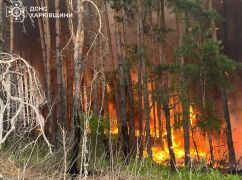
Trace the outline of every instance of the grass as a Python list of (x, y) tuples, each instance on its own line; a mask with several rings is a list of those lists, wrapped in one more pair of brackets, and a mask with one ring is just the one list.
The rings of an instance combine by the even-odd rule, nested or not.
[[(242, 176), (237, 175), (233, 175), (223, 174), (218, 171), (213, 169), (209, 169), (205, 168), (204, 164), (199, 165), (191, 169), (189, 169), (182, 167), (177, 168), (177, 172), (171, 172), (169, 166), (156, 164), (155, 162), (150, 159), (138, 160), (131, 160), (127, 166), (117, 152), (113, 159), (113, 166), (110, 165), (110, 161), (107, 161), (101, 150), (99, 145), (96, 161), (94, 161), (94, 151), (90, 151), (89, 158), (89, 171), (94, 172), (94, 179), (132, 179), (169, 180), (227, 180), (242, 180)], [(58, 175), (58, 178), (63, 178), (64, 174), (63, 169), (63, 153), (60, 151), (52, 155), (48, 154), (47, 147), (40, 142), (30, 145), (23, 149), (18, 144), (17, 148), (11, 144), (13, 142), (9, 142), (0, 148), (0, 159), (2, 155), (3, 156), (8, 158), (12, 161), (16, 163), (20, 166), (24, 166), (27, 164), (27, 169), (34, 169), (34, 172), (38, 172), (38, 174), (41, 174), (49, 179), (57, 179), (56, 175)], [(1, 166), (0, 168), (0, 174), (1, 172)], [(26, 177), (28, 175), (25, 173)]]

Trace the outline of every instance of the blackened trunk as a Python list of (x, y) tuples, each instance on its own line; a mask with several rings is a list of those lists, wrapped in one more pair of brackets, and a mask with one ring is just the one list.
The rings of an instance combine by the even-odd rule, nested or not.
[[(189, 105), (188, 98), (184, 99), (182, 104), (183, 110), (183, 123), (184, 139), (184, 144), (185, 160), (185, 164), (186, 166), (189, 165), (190, 161), (190, 135), (189, 137), (190, 131), (189, 133), (190, 126), (189, 109)], [(187, 93), (187, 92), (188, 91), (184, 92)]]
[(142, 90), (142, 65), (140, 59), (138, 62), (138, 113), (139, 129), (139, 156), (140, 160), (143, 156), (143, 120), (142, 122), (143, 117), (142, 112), (143, 112), (142, 109), (142, 93), (143, 95)]
[(71, 174), (72, 178), (74, 178), (78, 175), (80, 170), (79, 171), (78, 164), (78, 156), (80, 147), (81, 135), (80, 123), (80, 119), (79, 115), (75, 115), (74, 118), (74, 139), (73, 143), (72, 152), (71, 156), (70, 163), (69, 173)]
[(157, 127), (156, 123), (157, 125), (156, 114), (156, 108), (155, 95), (154, 88), (154, 84), (152, 81), (151, 85), (152, 89), (152, 104), (153, 114), (153, 118), (154, 122), (153, 120), (154, 126), (154, 135), (156, 141), (157, 133)]
[(127, 70), (126, 75), (126, 79), (128, 91), (129, 110), (130, 117), (129, 118), (129, 128), (130, 144), (130, 150), (131, 156), (135, 157), (136, 155), (136, 149), (135, 126), (135, 117), (134, 110), (135, 112), (134, 103), (134, 98), (133, 94), (132, 81), (129, 70)]
[(215, 160), (214, 155), (213, 144), (212, 139), (212, 135), (209, 129), (208, 134), (209, 146), (210, 150), (209, 148), (210, 154), (210, 166), (213, 167)]
[(170, 110), (167, 102), (165, 102), (165, 104), (163, 105), (166, 121), (166, 125), (167, 137), (168, 151), (169, 149), (170, 162), (171, 170), (174, 171), (176, 170), (176, 161), (175, 154), (173, 150), (172, 135), (171, 125), (170, 114)]
[(224, 117), (226, 124), (226, 129), (227, 145), (229, 153), (229, 161), (231, 165), (235, 164), (236, 162), (235, 150), (234, 149), (232, 133), (231, 126), (230, 116), (228, 104), (228, 99), (226, 93), (223, 93), (223, 107)]

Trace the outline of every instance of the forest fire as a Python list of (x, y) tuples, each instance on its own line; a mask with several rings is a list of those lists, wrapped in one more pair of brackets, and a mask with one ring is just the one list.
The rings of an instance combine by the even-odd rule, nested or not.
[[(213, 0), (201, 1), (193, 0), (121, 1), (73, 0), (59, 1), (38, 0), (31, 2), (21, 0), (11, 5), (7, 1), (0, 1), (0, 151), (13, 142), (15, 149), (38, 147), (49, 147), (50, 154), (64, 167), (56, 166), (48, 172), (65, 172), (64, 179), (72, 179), (84, 176), (87, 180), (92, 173), (97, 179), (104, 174), (127, 174), (133, 162), (137, 162), (135, 172), (151, 162), (153, 167), (169, 167), (171, 176), (175, 175), (178, 166), (192, 177), (201, 172), (200, 165), (208, 170), (208, 174), (214, 170), (230, 172), (240, 166), (242, 142), (240, 137), (241, 133), (241, 88), (238, 84), (242, 68), (241, 57), (233, 56), (232, 48), (239, 52), (239, 47), (235, 48), (238, 32), (229, 30), (239, 22), (230, 19), (232, 6), (228, 10), (226, 1)], [(24, 11), (40, 10), (41, 17), (31, 17), (27, 12), (23, 23), (15, 23), (14, 12), (5, 18), (1, 10), (13, 8)], [(239, 88), (237, 98), (232, 96), (235, 88)], [(191, 172), (187, 171), (191, 164), (194, 165)], [(152, 174), (153, 170), (149, 169), (147, 174)], [(144, 179), (157, 179), (152, 177), (144, 177)], [(31, 156), (36, 154), (31, 149)], [(166, 179), (158, 174), (159, 179)], [(65, 14), (73, 15), (63, 18)], [(118, 173), (112, 171), (119, 169)]]
[[(172, 131), (173, 148), (172, 146), (172, 148), (174, 152), (177, 159), (178, 164), (183, 164), (184, 153), (183, 140), (179, 138), (182, 137), (180, 133), (174, 133), (174, 131)], [(152, 150), (153, 160), (158, 163), (166, 163), (169, 158), (169, 152), (168, 148), (167, 143), (162, 143), (164, 144), (163, 147), (157, 144), (156, 145), (152, 147)], [(206, 157), (207, 152), (201, 150), (198, 152), (193, 148), (191, 148), (191, 150), (190, 154), (191, 158), (196, 159), (199, 157), (199, 159), (205, 159)], [(196, 114), (193, 107), (191, 105), (189, 109), (190, 116), (190, 120), (191, 128), (196, 122)], [(163, 141), (166, 141), (166, 133), (164, 133), (163, 136)], [(146, 150), (144, 153), (147, 158), (147, 155)], [(191, 140), (192, 139), (192, 135), (190, 135)], [(202, 143), (201, 146), (204, 146)]]
[[(167, 133), (163, 129), (162, 141), (159, 141), (159, 133), (154, 133), (154, 126), (151, 125), (151, 131), (153, 142), (152, 153), (153, 157), (152, 157), (155, 162), (159, 164), (166, 163), (169, 159), (169, 150), (167, 145), (166, 140)], [(190, 133), (190, 138), (192, 143), (193, 141), (193, 144), (189, 145), (191, 146), (191, 150), (190, 155), (192, 159), (197, 160), (204, 160), (206, 161), (208, 154), (209, 154), (207, 144), (207, 137), (199, 137), (203, 135), (196, 131), (196, 133), (193, 131), (194, 134)], [(172, 138), (173, 144), (172, 148), (174, 152), (177, 159), (178, 164), (182, 165), (183, 164), (184, 164), (183, 158), (184, 160), (184, 149), (182, 136), (183, 132), (182, 131), (182, 127), (181, 127), (177, 130), (172, 130)], [(196, 125), (196, 112), (194, 107), (190, 105), (189, 109), (190, 123), (191, 129), (195, 127)], [(111, 121), (111, 134), (116, 135), (118, 135), (117, 118), (113, 118)], [(136, 126), (135, 135), (137, 139), (139, 135), (139, 130)], [(204, 141), (201, 141), (195, 142), (193, 135), (197, 139), (204, 139)], [(144, 150), (144, 157), (148, 157), (146, 149)], [(112, 112), (113, 117), (115, 116), (115, 112), (113, 111), (109, 111)], [(194, 143), (195, 143), (197, 147), (195, 149), (194, 147)], [(115, 110), (110, 106), (109, 109)], [(145, 138), (145, 134), (143, 133), (144, 138)], [(156, 136), (153, 135), (156, 134)]]

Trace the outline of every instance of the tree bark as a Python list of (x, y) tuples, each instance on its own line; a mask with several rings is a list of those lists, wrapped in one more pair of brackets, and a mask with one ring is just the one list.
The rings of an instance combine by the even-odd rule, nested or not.
[[(63, 78), (63, 61), (61, 53), (61, 38), (60, 40), (61, 32), (61, 22), (59, 18), (56, 18), (55, 26), (56, 30), (56, 61), (57, 79), (57, 107), (56, 105), (57, 111), (56, 109), (57, 117), (57, 121), (62, 127), (66, 128), (66, 106), (65, 99), (66, 101), (65, 94)], [(55, 11), (56, 13), (60, 13), (60, 0), (55, 0)]]
[[(42, 56), (44, 64), (44, 72), (45, 74), (44, 79), (46, 87), (47, 106), (49, 115), (47, 119), (47, 122), (45, 127), (47, 134), (50, 138), (52, 143), (54, 144), (56, 143), (52, 141), (54, 137), (53, 136), (54, 132), (52, 130), (54, 125), (53, 124), (52, 118), (51, 105), (51, 94), (50, 83), (51, 85), (50, 78), (50, 52), (51, 48), (50, 39), (47, 38), (50, 38), (49, 29), (48, 31), (49, 27), (48, 21), (46, 21), (46, 18), (38, 18), (38, 22), (40, 35), (42, 51)], [(44, 1), (37, 0), (37, 5), (45, 7)], [(51, 129), (50, 131), (47, 129)]]
[[(107, 9), (107, 5), (105, 1), (104, 5), (105, 11), (105, 18), (107, 25), (108, 44), (109, 48), (109, 54), (108, 54), (111, 61), (111, 65), (112, 69), (116, 69), (115, 67), (113, 53), (112, 40), (111, 35), (110, 24)], [(119, 93), (118, 91), (117, 78), (115, 74), (112, 80), (112, 83), (114, 92), (115, 102), (115, 107), (117, 119), (118, 125), (118, 129), (119, 135), (121, 132), (120, 125), (119, 125), (121, 121), (120, 109), (119, 100)]]
[(14, 47), (14, 28), (13, 17), (11, 16), (9, 17), (10, 19), (9, 23), (10, 21), (10, 48), (9, 46), (10, 53), (13, 53)]
[[(122, 126), (121, 124), (122, 140), (120, 140), (124, 143), (122, 144), (123, 148), (123, 152), (125, 159), (125, 162), (127, 162), (126, 160), (129, 160), (129, 151), (130, 149), (128, 131), (127, 123), (126, 104), (126, 100), (125, 81), (125, 68), (124, 55), (122, 49), (122, 25), (120, 21), (115, 20), (115, 34), (117, 50), (117, 54), (119, 63), (119, 70), (120, 76), (119, 80), (120, 86), (120, 104), (121, 118)], [(120, 11), (116, 11), (115, 9), (115, 17), (123, 18), (122, 17), (122, 12)]]
[(3, 34), (3, 18), (2, 13), (3, 15), (2, 11), (3, 13), (3, 1), (0, 1), (0, 50), (2, 50), (4, 41)]
[(74, 47), (74, 84), (73, 105), (73, 110), (72, 116), (74, 127), (74, 139), (72, 151), (72, 155), (70, 163), (70, 171), (69, 169), (70, 174), (74, 175), (79, 173), (79, 170), (77, 165), (77, 161), (79, 150), (79, 146), (81, 138), (81, 132), (80, 123), (81, 119), (80, 114), (82, 113), (81, 102), (81, 88), (83, 64), (83, 51), (84, 41), (83, 16), (83, 12), (82, 10), (83, 6), (83, 2), (78, 0), (77, 5), (77, 11), (78, 15), (77, 20), (77, 28), (75, 36)]
[(170, 112), (169, 106), (167, 101), (166, 100), (163, 104), (164, 111), (166, 119), (166, 124), (167, 138), (167, 142), (170, 158), (170, 162), (171, 170), (174, 171), (176, 170), (176, 161), (175, 154), (173, 150), (172, 133), (171, 127)]
[(213, 167), (215, 160), (214, 155), (213, 144), (212, 139), (212, 135), (211, 130), (208, 130), (208, 134), (209, 146), (210, 150), (209, 148), (210, 154), (210, 166)]
[[(162, 91), (163, 77), (162, 73), (161, 73), (157, 83), (158, 90), (157, 107), (158, 122), (159, 128), (158, 126), (159, 132), (159, 136), (161, 143), (161, 145), (163, 145), (163, 141), (162, 137), (163, 131), (162, 123), (161, 110), (161, 95)], [(164, 0), (158, 0), (159, 7), (158, 18), (157, 16), (159, 26), (161, 27), (165, 27), (166, 26), (165, 19), (165, 5)], [(166, 50), (165, 52), (166, 45), (165, 47), (165, 42), (160, 42), (159, 51), (159, 64), (164, 64), (166, 60)], [(164, 33), (162, 33), (162, 39), (166, 40), (166, 34)]]
[(229, 112), (228, 99), (226, 93), (223, 93), (222, 97), (223, 99), (223, 107), (224, 117), (226, 124), (226, 129), (227, 145), (229, 153), (229, 162), (231, 165), (235, 165), (236, 161), (236, 159), (234, 147), (231, 126), (230, 114)]
[[(187, 81), (185, 78), (185, 72), (182, 72), (181, 90), (181, 94), (183, 114), (183, 125), (184, 139), (184, 143), (185, 161), (185, 166), (191, 165), (190, 164), (191, 159), (190, 154), (190, 123), (189, 108), (190, 104), (189, 95), (189, 86)], [(184, 16), (185, 20), (185, 31), (186, 35), (189, 35), (189, 27), (190, 25), (188, 12), (187, 14), (186, 12)], [(184, 57), (182, 58), (186, 61), (180, 63), (184, 64), (188, 62), (190, 60), (190, 56), (186, 57)]]
[(135, 116), (134, 111), (135, 113), (134, 102), (134, 97), (133, 93), (132, 82), (130, 74), (130, 70), (127, 70), (126, 73), (126, 80), (128, 93), (129, 109), (130, 113), (129, 126), (130, 145), (130, 150), (131, 156), (135, 157), (136, 155), (136, 146), (135, 129)]
[[(44, 31), (43, 32), (45, 36), (46, 55), (46, 66), (47, 80), (46, 78), (47, 99), (48, 109), (49, 117), (48, 119), (50, 123), (51, 133), (51, 141), (54, 145), (56, 148), (57, 142), (57, 137), (56, 139), (57, 129), (57, 121), (53, 119), (52, 104), (52, 99), (51, 80), (51, 38), (50, 31), (49, 18), (47, 17), (43, 17), (43, 27)], [(49, 0), (44, 0), (46, 1), (41, 1), (44, 3), (43, 7), (47, 7), (47, 9), (49, 8), (48, 1)]]
[(146, 140), (147, 149), (147, 152), (149, 157), (152, 158), (152, 150), (150, 130), (150, 119), (149, 115), (150, 109), (149, 103), (148, 84), (147, 73), (145, 57), (144, 50), (144, 31), (143, 13), (143, 4), (142, 0), (139, 0), (139, 10), (138, 17), (139, 35), (139, 40), (138, 44), (139, 44), (138, 48), (140, 56), (139, 57), (142, 64), (142, 69), (143, 87), (143, 93), (144, 103), (145, 121)]

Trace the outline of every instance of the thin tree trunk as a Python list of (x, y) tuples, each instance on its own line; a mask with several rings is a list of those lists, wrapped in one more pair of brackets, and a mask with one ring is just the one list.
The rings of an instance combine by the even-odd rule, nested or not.
[(3, 18), (2, 13), (3, 15), (2, 11), (3, 13), (3, 1), (0, 1), (0, 50), (2, 50), (4, 41), (3, 34)]
[[(124, 55), (122, 51), (122, 35), (121, 37), (122, 31), (122, 26), (120, 22), (115, 21), (115, 34), (116, 40), (117, 52), (119, 64), (119, 70), (120, 76), (119, 80), (120, 84), (120, 106), (122, 125), (121, 125), (123, 148), (123, 153), (125, 158), (128, 158), (125, 160), (129, 160), (129, 148), (130, 148), (129, 144), (129, 140), (127, 123), (126, 104), (126, 100), (125, 81), (125, 68)], [(122, 17), (122, 13), (120, 10), (119, 12), (115, 11), (115, 16)]]
[[(56, 60), (57, 78), (57, 112), (56, 110), (57, 116), (57, 121), (62, 127), (66, 128), (66, 117), (64, 117), (66, 109), (64, 101), (65, 97), (65, 93), (63, 93), (64, 89), (63, 88), (63, 61), (61, 53), (61, 42), (60, 38), (61, 32), (61, 22), (59, 18), (56, 18), (56, 22), (55, 26), (56, 30)], [(55, 0), (55, 11), (56, 13), (60, 13), (60, 0)]]
[(83, 14), (82, 9), (83, 5), (81, 1), (77, 1), (77, 9), (78, 15), (77, 20), (77, 28), (75, 36), (74, 47), (74, 84), (73, 105), (73, 110), (72, 117), (74, 125), (74, 139), (72, 151), (72, 155), (70, 163), (70, 171), (69, 169), (70, 174), (75, 176), (75, 175), (79, 173), (79, 169), (77, 165), (78, 162), (77, 162), (79, 150), (79, 146), (81, 138), (81, 134), (80, 123), (81, 120), (80, 115), (82, 111), (81, 104), (81, 90), (83, 63), (82, 65), (83, 57), (83, 53), (82, 55), (84, 43), (84, 37), (83, 20)]
[(11, 54), (12, 52), (13, 54), (14, 46), (14, 27), (13, 18), (14, 17), (10, 16), (10, 49), (9, 49)]
[[(49, 20), (47, 17), (43, 17), (42, 20), (43, 21), (39, 20), (40, 30), (40, 34), (42, 31), (43, 35), (44, 36), (40, 36), (45, 40), (43, 41), (42, 42), (45, 50), (44, 50), (43, 54), (45, 69), (46, 77), (45, 75), (46, 85), (47, 102), (48, 110), (48, 123), (50, 123), (51, 135), (51, 139), (52, 143), (56, 146), (57, 143), (56, 138), (56, 133), (57, 125), (56, 120), (53, 120), (53, 114), (51, 111), (52, 107), (51, 106), (52, 101), (51, 84), (51, 72), (50, 74), (51, 66), (51, 40), (50, 33)], [(47, 7), (48, 9), (48, 0), (43, 1), (37, 3), (43, 7)], [(43, 24), (40, 23), (42, 22)]]
[(212, 139), (212, 134), (210, 130), (208, 130), (208, 138), (209, 142), (210, 154), (210, 166), (213, 167), (215, 161), (214, 156), (213, 144)]
[[(161, 112), (161, 101), (160, 97), (158, 97), (157, 100), (156, 106), (157, 110), (157, 114), (158, 120), (157, 118), (158, 122), (158, 127), (159, 139), (161, 143), (162, 147), (163, 145), (163, 136), (162, 138), (163, 132), (163, 126)], [(159, 96), (161, 95), (157, 95)]]
[[(119, 125), (121, 121), (120, 109), (119, 100), (119, 94), (118, 90), (117, 81), (116, 75), (115, 74), (112, 80), (113, 87), (115, 99), (115, 105), (116, 109), (115, 107), (117, 118), (118, 125), (118, 129), (119, 135), (121, 132), (120, 125)], [(107, 5), (105, 1), (104, 5), (105, 11), (105, 18), (107, 25), (108, 44), (109, 48), (109, 57), (111, 61), (111, 65), (112, 69), (115, 69), (113, 53), (112, 44), (111, 33), (109, 19), (107, 9)]]
[[(181, 90), (183, 114), (183, 125), (184, 139), (184, 143), (185, 161), (185, 166), (191, 165), (190, 164), (191, 159), (190, 154), (190, 123), (189, 108), (190, 104), (189, 99), (189, 92), (188, 83), (184, 76), (185, 76), (183, 71), (181, 86)], [(189, 18), (187, 13), (185, 13), (185, 31), (186, 35), (189, 35), (189, 31), (188, 29), (190, 25)], [(184, 57), (182, 58), (187, 60), (184, 62), (180, 62), (183, 64), (187, 63), (186, 61), (190, 60), (190, 56), (188, 57)]]
[[(158, 118), (159, 130), (159, 136), (161, 143), (161, 145), (163, 145), (162, 134), (163, 129), (162, 126), (161, 108), (161, 95), (162, 91), (163, 77), (162, 72), (159, 78), (157, 83), (158, 89), (157, 109)], [(159, 2), (159, 12), (157, 13), (158, 17), (157, 16), (158, 22), (158, 24), (161, 26), (159, 27), (164, 27), (166, 26), (165, 19), (165, 5), (164, 0), (158, 0)], [(160, 42), (159, 51), (159, 64), (164, 64), (166, 60), (165, 42)], [(162, 33), (162, 39), (166, 40), (166, 34), (164, 33)]]
[(105, 111), (107, 119), (110, 120), (110, 116), (109, 107), (109, 101), (108, 96), (107, 85), (105, 85)]
[(151, 82), (151, 86), (152, 90), (151, 88), (152, 94), (152, 104), (153, 114), (153, 118), (154, 122), (153, 120), (154, 126), (154, 133), (155, 141), (157, 136), (155, 135), (157, 135), (156, 130), (157, 132), (157, 128), (156, 123), (157, 125), (156, 120), (156, 109), (155, 111), (156, 107), (155, 99), (154, 88), (154, 84), (155, 83)]
[[(68, 127), (70, 132), (73, 127), (72, 118), (72, 112), (73, 88), (73, 76), (74, 78), (73, 71), (73, 60), (72, 56), (67, 60), (70, 60), (66, 63), (67, 75), (67, 85), (68, 89), (65, 88), (67, 92), (66, 93), (67, 98), (66, 102), (67, 106)], [(70, 45), (73, 45), (75, 41), (75, 35), (73, 23), (73, 19), (69, 18), (68, 19), (68, 27), (71, 38), (70, 41), (71, 42), (73, 43)], [(72, 0), (66, 0), (67, 11), (68, 13), (72, 13), (73, 11), (73, 7)], [(68, 52), (68, 55), (70, 55), (70, 52)]]
[[(142, 91), (143, 87), (142, 89), (142, 64), (140, 56), (140, 52), (138, 50), (138, 112), (139, 130), (139, 137), (138, 141), (139, 149), (139, 157), (140, 159), (143, 158), (143, 153), (144, 149), (143, 144), (143, 118), (142, 97), (143, 92)], [(137, 41), (139, 46), (140, 38), (140, 27), (139, 22), (141, 17), (139, 16), (138, 15), (137, 22)], [(139, 50), (139, 47), (138, 48)]]
[(133, 93), (132, 82), (129, 70), (126, 70), (129, 72), (126, 72), (126, 78), (128, 93), (129, 108), (130, 112), (129, 127), (130, 144), (130, 150), (131, 156), (135, 157), (136, 153), (136, 148), (135, 131), (135, 117), (134, 110), (135, 112), (134, 103), (134, 97)]
[[(128, 119), (129, 126), (129, 130), (130, 148), (130, 155), (134, 157), (136, 156), (136, 149), (135, 132), (135, 116), (134, 111), (135, 113), (134, 102), (134, 97), (133, 93), (132, 80), (130, 72), (130, 68), (127, 64), (127, 66), (125, 66), (125, 78), (126, 82), (128, 99), (129, 107), (129, 115), (130, 115)], [(122, 28), (123, 32), (122, 31), (123, 39), (123, 51), (125, 58), (127, 55), (126, 56), (127, 49), (126, 51), (127, 44), (126, 27), (125, 29), (126, 24), (125, 23), (126, 21), (124, 20), (122, 24)]]
[[(42, 18), (38, 18), (38, 22), (40, 37), (41, 46), (42, 50), (42, 56), (44, 64), (44, 78), (45, 86), (47, 87), (48, 72), (49, 70), (47, 68), (47, 58), (46, 45), (45, 40), (46, 42), (45, 34), (43, 26), (43, 20)], [(48, 119), (45, 125), (45, 132), (50, 139), (51, 139), (50, 130), (49, 132), (50, 126), (50, 122)], [(41, 5), (39, 1), (40, 0), (37, 0), (37, 5), (39, 6)], [(49, 102), (47, 102), (47, 106), (49, 107)]]
[(230, 165), (235, 165), (236, 161), (236, 159), (234, 147), (231, 126), (230, 114), (229, 112), (228, 99), (226, 93), (223, 93), (223, 107), (224, 117), (226, 124), (226, 129), (227, 145), (229, 153), (229, 161)]
[(171, 127), (170, 112), (169, 106), (167, 101), (166, 99), (163, 105), (165, 115), (166, 119), (166, 124), (167, 138), (167, 142), (170, 158), (170, 162), (171, 170), (174, 171), (176, 170), (176, 161), (175, 154), (173, 150), (172, 133)]
[(142, 93), (143, 95), (142, 90), (142, 63), (140, 59), (138, 62), (138, 113), (139, 129), (139, 156), (140, 160), (143, 156), (143, 149), (144, 151), (143, 144), (143, 117), (142, 100)]
[(145, 122), (146, 140), (147, 152), (149, 157), (152, 158), (152, 151), (151, 147), (152, 147), (151, 143), (150, 126), (150, 119), (149, 115), (150, 109), (149, 103), (148, 84), (147, 73), (145, 57), (144, 50), (144, 33), (143, 16), (143, 10), (142, 5), (143, 7), (143, 2), (140, 0), (139, 1), (139, 12), (138, 17), (139, 35), (139, 51), (140, 55), (139, 57), (141, 61), (142, 65), (142, 69), (143, 87), (144, 107), (145, 117)]
[(198, 148), (195, 140), (194, 133), (194, 129), (192, 126), (191, 129), (192, 139), (194, 147), (197, 157), (198, 161), (200, 161), (200, 158)]

